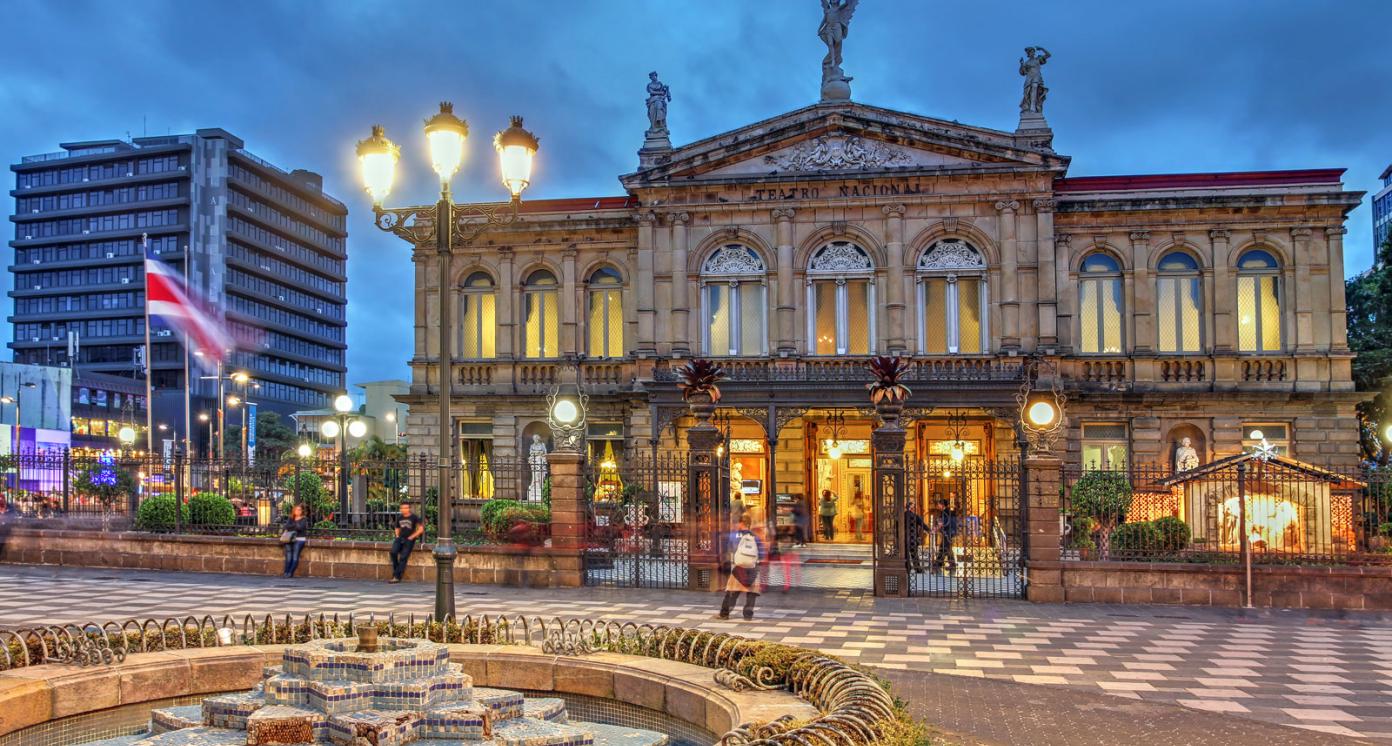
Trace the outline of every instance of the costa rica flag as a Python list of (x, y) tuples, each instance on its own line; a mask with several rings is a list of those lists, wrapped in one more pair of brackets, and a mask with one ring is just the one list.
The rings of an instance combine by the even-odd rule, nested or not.
[(217, 317), (209, 311), (207, 305), (189, 290), (183, 277), (178, 271), (156, 258), (145, 239), (145, 269), (147, 313), (151, 318), (158, 317), (175, 331), (183, 335), (190, 350), (201, 352), (201, 359), (205, 364), (222, 362), (236, 342)]

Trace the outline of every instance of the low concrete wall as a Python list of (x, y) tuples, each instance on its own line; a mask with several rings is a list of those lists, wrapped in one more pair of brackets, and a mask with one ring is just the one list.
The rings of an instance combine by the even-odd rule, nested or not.
[[(1070, 602), (1171, 604), (1237, 607), (1243, 605), (1243, 570), (1240, 566), (1173, 563), (1071, 561), (1052, 563), (1039, 567), (1037, 571), (1061, 573), (1064, 601)], [(1253, 605), (1259, 607), (1367, 610), (1392, 610), (1392, 566), (1302, 567), (1257, 564), (1253, 569)]]
[[(549, 655), (525, 646), (450, 645), (452, 660), (461, 663), (476, 685), (585, 695), (619, 700), (656, 710), (719, 735), (749, 720), (773, 720), (785, 714), (804, 721), (818, 714), (810, 704), (785, 691), (735, 692), (716, 686), (711, 669), (679, 662), (607, 653), (570, 657)], [(131, 655), (121, 664), (84, 669), (53, 665), (26, 667), (0, 673), (0, 736), (52, 720), (127, 705), (158, 701), (189, 694), (206, 694), (249, 689), (260, 679), (263, 665), (279, 663), (285, 646), (238, 646)]]
[[(46, 529), (10, 526), (0, 528), (0, 562), (27, 564), (235, 573), (275, 576), (282, 572), (284, 551), (275, 539)], [(460, 546), (455, 569), (456, 582), (528, 587), (579, 587), (581, 580), (580, 556), (543, 547), (505, 546)], [(310, 538), (302, 555), (297, 576), (386, 581), (390, 576), (389, 545), (384, 543)], [(434, 567), (429, 544), (414, 550), (404, 580), (433, 583)]]

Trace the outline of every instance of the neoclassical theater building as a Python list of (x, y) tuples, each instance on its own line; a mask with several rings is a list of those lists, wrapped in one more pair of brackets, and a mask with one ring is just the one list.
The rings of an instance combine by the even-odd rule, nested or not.
[[(548, 439), (546, 394), (579, 382), (588, 396), (589, 460), (617, 462), (637, 451), (678, 451), (690, 422), (674, 383), (674, 369), (693, 356), (719, 359), (729, 374), (716, 420), (726, 433), (732, 473), (757, 516), (832, 488), (844, 523), (857, 492), (869, 493), (869, 435), (875, 420), (866, 396), (864, 362), (871, 355), (902, 355), (915, 360), (908, 413), (910, 463), (926, 464), (961, 442), (969, 460), (1015, 458), (1021, 363), (1035, 353), (1055, 365), (1066, 398), (1066, 427), (1056, 446), (1065, 463), (1106, 467), (1169, 463), (1184, 437), (1205, 461), (1239, 452), (1264, 438), (1279, 451), (1319, 464), (1355, 461), (1357, 437), (1345, 322), (1343, 223), (1362, 195), (1343, 188), (1340, 169), (1069, 178), (1070, 157), (1053, 150), (1053, 134), (1041, 115), (1024, 116), (1017, 131), (1000, 131), (832, 99), (678, 147), (650, 130), (636, 171), (620, 176), (620, 195), (525, 202), (520, 221), (472, 246), (455, 248), (453, 275), (445, 282), (456, 325), (449, 381), (463, 496), (490, 496), (489, 463), (525, 458), (534, 433)], [(417, 453), (435, 453), (439, 282), (432, 245), (415, 250), (416, 318), (408, 439)]]

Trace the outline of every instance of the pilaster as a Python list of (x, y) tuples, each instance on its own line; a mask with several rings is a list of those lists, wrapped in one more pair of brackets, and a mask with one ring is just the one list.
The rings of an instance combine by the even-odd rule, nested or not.
[(885, 236), (887, 260), (886, 284), (887, 288), (887, 332), (886, 337), (890, 355), (901, 355), (907, 350), (906, 308), (902, 278), (905, 272), (903, 219), (906, 209), (903, 204), (882, 206), (882, 211), (886, 218), (886, 231)]
[(513, 247), (508, 246), (498, 248), (499, 275), (495, 305), (496, 315), (496, 332), (495, 347), (498, 359), (505, 360), (512, 359), (516, 325), (514, 309), (514, 301), (516, 284), (515, 273), (515, 259)]
[(1074, 346), (1074, 325), (1073, 321), (1077, 299), (1077, 290), (1071, 276), (1072, 235), (1067, 233), (1059, 233), (1054, 235), (1055, 277), (1055, 297), (1057, 305), (1057, 320), (1055, 328), (1058, 338), (1060, 354), (1068, 354)]
[(1344, 275), (1344, 260), (1343, 237), (1348, 231), (1342, 226), (1325, 228), (1328, 247), (1329, 282), (1331, 291), (1330, 304), (1330, 328), (1331, 350), (1335, 352), (1347, 352), (1347, 309), (1345, 284), (1342, 279)]
[(1018, 254), (1016, 217), (1019, 206), (1018, 200), (1007, 200), (994, 203), (999, 215), (999, 233), (1001, 245), (1001, 309), (1002, 323), (1001, 346), (1003, 351), (1019, 352), (1020, 348), (1020, 338)]
[(654, 280), (654, 230), (657, 216), (651, 211), (644, 211), (635, 216), (638, 222), (637, 271), (636, 297), (638, 330), (636, 351), (639, 357), (656, 355), (655, 333)]
[(1151, 233), (1147, 230), (1130, 232), (1132, 270), (1126, 310), (1133, 320), (1133, 327), (1130, 347), (1136, 355), (1143, 355), (1151, 353), (1155, 347), (1156, 334), (1154, 323), (1155, 294), (1148, 267)]
[(688, 225), (690, 221), (689, 212), (670, 213), (671, 245), (672, 249), (671, 288), (672, 308), (669, 334), (672, 341), (672, 352), (674, 356), (682, 357), (691, 355), (694, 348), (689, 331), (690, 303), (687, 268), (688, 260)]
[(1051, 199), (1036, 199), (1033, 203), (1036, 215), (1037, 259), (1038, 263), (1036, 300), (1038, 321), (1038, 336), (1037, 348), (1053, 348), (1059, 343), (1058, 324), (1058, 288), (1056, 274), (1054, 219), (1056, 203)]
[(1231, 231), (1218, 229), (1209, 231), (1211, 247), (1211, 262), (1213, 270), (1213, 337), (1214, 343), (1213, 350), (1215, 354), (1230, 354), (1235, 348), (1235, 334), (1236, 328), (1234, 323), (1235, 293), (1229, 262)]
[(577, 280), (577, 247), (572, 243), (562, 251), (562, 285), (560, 295), (560, 322), (561, 330), (558, 351), (562, 356), (584, 349), (580, 343), (577, 304), (578, 285)]
[(780, 207), (772, 210), (772, 216), (775, 222), (777, 249), (777, 317), (778, 321), (777, 338), (777, 353), (781, 356), (796, 354), (795, 312), (798, 302), (796, 290), (794, 284), (794, 254), (792, 221), (795, 215), (794, 208)]

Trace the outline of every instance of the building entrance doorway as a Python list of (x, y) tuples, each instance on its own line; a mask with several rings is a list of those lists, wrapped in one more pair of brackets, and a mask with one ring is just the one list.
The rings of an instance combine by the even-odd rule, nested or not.
[(872, 458), (869, 438), (874, 425), (868, 418), (831, 411), (818, 420), (808, 423), (803, 451), (806, 456), (807, 470), (804, 489), (810, 497), (812, 539), (815, 543), (844, 545), (853, 544), (869, 546), (873, 539), (873, 503), (871, 489)]

